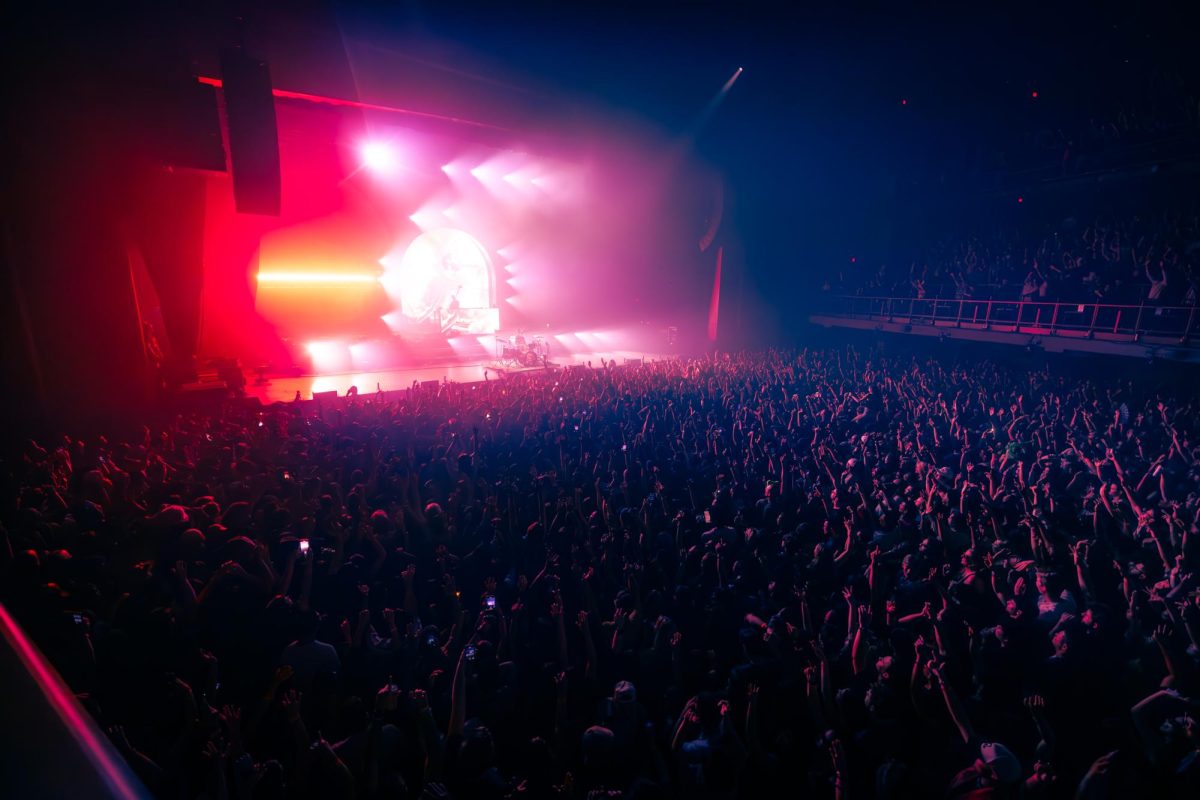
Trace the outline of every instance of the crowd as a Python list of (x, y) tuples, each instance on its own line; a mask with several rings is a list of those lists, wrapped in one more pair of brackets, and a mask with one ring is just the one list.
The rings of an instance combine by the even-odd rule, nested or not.
[(921, 260), (911, 262), (907, 268), (880, 266), (873, 274), (843, 275), (835, 282), (826, 281), (826, 291), (877, 296), (1123, 304), (1196, 305), (1200, 283), (1200, 215), (1159, 215), (1135, 216), (1114, 221), (1098, 219), (1085, 226), (1072, 218), (1036, 231), (1005, 230), (941, 240)]
[(1014, 370), (975, 361), (958, 365), (847, 350), (770, 352), (622, 367), (607, 364), (413, 392), (185, 416), (136, 436), (42, 439), (5, 464), (1, 595), (155, 796), (183, 798), (1014, 797), (1196, 797), (1200, 791), (1198, 708), (1200, 419), (1196, 396), (1169, 396), (1129, 381), (1078, 381), (1048, 368)]
[(1009, 171), (1029, 171), (1053, 165), (1061, 175), (1085, 173), (1095, 169), (1133, 166), (1156, 155), (1155, 144), (1185, 143), (1187, 152), (1194, 153), (1200, 129), (1200, 94), (1191, 69), (1161, 65), (1139, 77), (1125, 76), (1124, 82), (1114, 76), (1096, 77), (1105, 88), (1101, 96), (1086, 102), (1087, 113), (1073, 113), (1062, 107), (1063, 98), (1050, 102), (1049, 106), (1060, 114), (1024, 129), (1003, 147), (1000, 163)]

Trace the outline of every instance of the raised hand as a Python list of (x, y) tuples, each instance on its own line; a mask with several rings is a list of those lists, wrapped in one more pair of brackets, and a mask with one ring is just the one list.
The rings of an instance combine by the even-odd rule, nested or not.
[(389, 676), (389, 680), (377, 693), (376, 699), (377, 707), (381, 710), (387, 712), (394, 711), (397, 707), (401, 693)]
[(283, 684), (292, 678), (294, 673), (292, 667), (288, 665), (281, 665), (275, 669), (272, 679), (272, 688), (276, 689)]
[(286, 692), (280, 700), (280, 705), (284, 713), (285, 720), (291, 723), (299, 722), (301, 718), (302, 702), (302, 696), (300, 692), (294, 689)]

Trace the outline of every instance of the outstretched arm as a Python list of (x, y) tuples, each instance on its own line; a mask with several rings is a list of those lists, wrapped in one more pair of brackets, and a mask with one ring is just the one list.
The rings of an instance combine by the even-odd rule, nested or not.
[(464, 731), (466, 715), (466, 670), (464, 664), (464, 657), (460, 651), (452, 686), (450, 719), (448, 729), (448, 736), (459, 735)]
[(942, 665), (937, 665), (932, 670), (932, 674), (942, 693), (948, 712), (964, 743), (970, 743), (976, 735), (965, 709), (955, 691), (946, 683)]

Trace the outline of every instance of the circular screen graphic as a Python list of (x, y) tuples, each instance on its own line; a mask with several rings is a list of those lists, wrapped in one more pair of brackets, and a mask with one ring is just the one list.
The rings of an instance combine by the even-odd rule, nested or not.
[(498, 326), (498, 311), (495, 307), (492, 264), (486, 250), (473, 236), (459, 229), (442, 228), (424, 232), (411, 242), (397, 264), (386, 264), (382, 282), (389, 296), (399, 304), (399, 311), (409, 324), (425, 327), (437, 326), (445, 333), (494, 333)]

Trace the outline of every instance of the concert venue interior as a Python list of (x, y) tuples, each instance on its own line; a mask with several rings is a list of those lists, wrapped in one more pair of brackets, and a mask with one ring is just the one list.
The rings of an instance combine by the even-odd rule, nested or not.
[(141, 2), (23, 5), (7, 14), (2, 376), (12, 398), (0, 444), (0, 664), (6, 684), (0, 772), (12, 797), (335, 798), (1200, 797), (1200, 62), (1187, 9), (1127, 4), (853, 4), (512, 2)]

